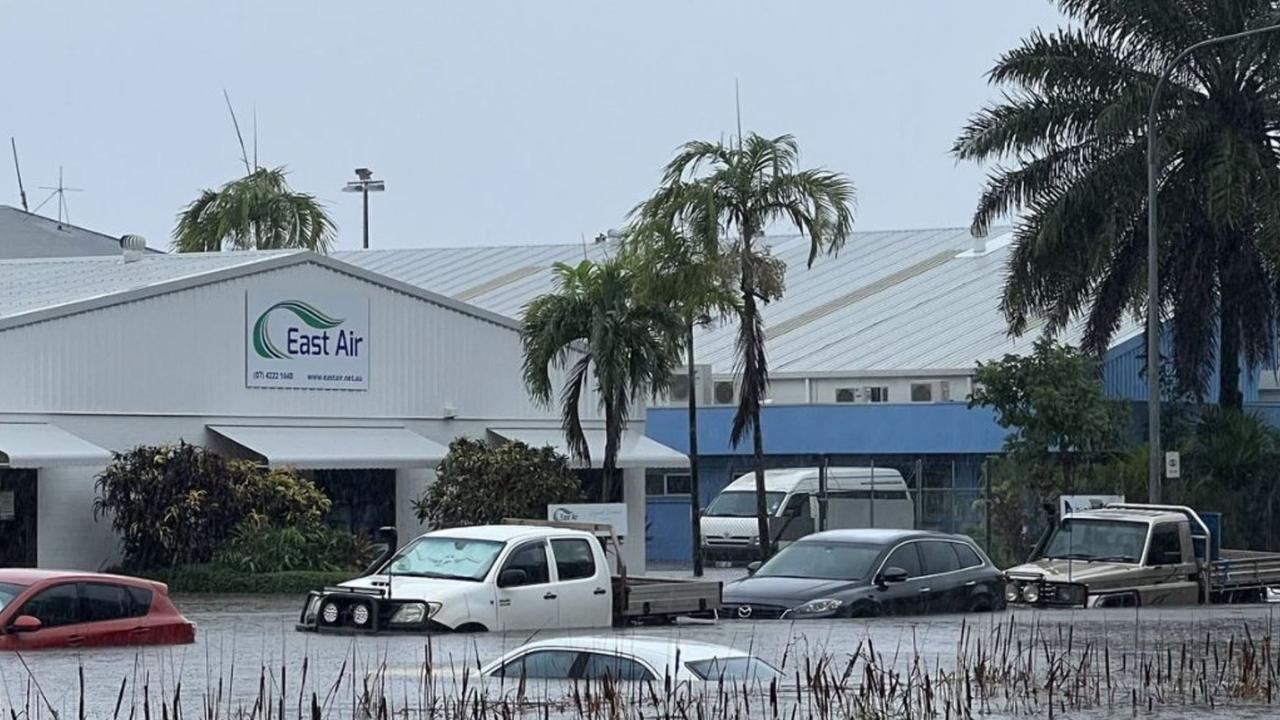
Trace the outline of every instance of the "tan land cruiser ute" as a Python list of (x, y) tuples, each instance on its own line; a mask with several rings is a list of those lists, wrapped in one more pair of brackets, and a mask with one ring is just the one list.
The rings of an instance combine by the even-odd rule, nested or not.
[(1180, 506), (1129, 504), (1111, 504), (1104, 507), (1076, 512), (1062, 518), (1038, 546), (1030, 562), (1006, 570), (1006, 601), (1011, 605), (1074, 607), (1121, 607), (1248, 602), (1260, 602), (1267, 598), (1271, 587), (1280, 586), (1280, 554), (1223, 549), (1217, 559), (1212, 559), (1210, 531), (1195, 510)]

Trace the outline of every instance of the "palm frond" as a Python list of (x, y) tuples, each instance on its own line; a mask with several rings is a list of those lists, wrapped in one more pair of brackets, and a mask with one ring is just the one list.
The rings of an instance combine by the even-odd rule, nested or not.
[(273, 249), (296, 248), (326, 253), (330, 250), (336, 235), (336, 227), (321, 204), (313, 195), (295, 192), (287, 185), (285, 168), (260, 168), (246, 176), (227, 183), (217, 190), (204, 190), (198, 198), (180, 213), (173, 234), (172, 247), (179, 252), (215, 251), (225, 249)]

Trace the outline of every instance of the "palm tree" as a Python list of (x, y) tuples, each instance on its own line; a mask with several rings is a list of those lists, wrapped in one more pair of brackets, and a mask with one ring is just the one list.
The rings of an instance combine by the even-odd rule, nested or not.
[(227, 183), (217, 190), (207, 189), (180, 213), (173, 234), (173, 248), (179, 252), (216, 252), (224, 249), (253, 250), (300, 248), (326, 253), (333, 244), (336, 228), (320, 202), (312, 195), (293, 191), (286, 182), (286, 170), (282, 168), (255, 168), (245, 176)]
[(718, 226), (731, 240), (726, 252), (736, 260), (738, 292), (741, 299), (737, 345), (740, 392), (730, 438), (735, 448), (750, 433), (753, 441), (758, 529), (762, 559), (770, 556), (771, 550), (764, 485), (763, 434), (759, 416), (769, 383), (764, 330), (759, 304), (781, 297), (784, 266), (761, 243), (765, 232), (778, 220), (793, 226), (810, 240), (809, 266), (820, 252), (834, 253), (842, 247), (852, 229), (855, 194), (853, 185), (844, 175), (820, 169), (798, 170), (799, 148), (793, 136), (767, 138), (751, 133), (734, 145), (695, 141), (684, 145), (666, 167), (661, 187), (647, 203), (655, 215), (670, 215), (693, 227)]
[(690, 499), (693, 573), (702, 577), (700, 484), (697, 418), (698, 401), (694, 343), (695, 328), (737, 311), (737, 297), (734, 291), (735, 266), (730, 257), (721, 252), (719, 236), (715, 222), (704, 228), (688, 228), (687, 232), (673, 225), (673, 219), (645, 212), (648, 208), (642, 204), (633, 214), (636, 220), (624, 237), (621, 257), (635, 273), (638, 295), (644, 301), (666, 306), (678, 316), (684, 332), (672, 341), (687, 354), (687, 375), (690, 475)]
[[(973, 231), (983, 234), (994, 219), (1020, 212), (1002, 304), (1012, 334), (1020, 334), (1041, 319), (1052, 334), (1083, 315), (1085, 322), (1084, 349), (1101, 354), (1107, 349), (1125, 313), (1142, 311), (1145, 303), (1146, 195), (1146, 113), (1159, 72), (1184, 48), (1204, 39), (1276, 23), (1277, 11), (1272, 0), (1121, 2), (1110, 0), (1058, 0), (1076, 26), (1049, 33), (1035, 32), (997, 60), (989, 79), (1005, 89), (1001, 100), (978, 112), (965, 127), (952, 150), (959, 159), (996, 163), (974, 215)], [(1158, 114), (1161, 221), (1161, 294), (1172, 313), (1174, 367), (1180, 388), (1203, 398), (1215, 361), (1220, 365), (1219, 402), (1238, 408), (1243, 401), (1239, 386), (1240, 357), (1251, 369), (1271, 359), (1275, 336), (1276, 253), (1280, 236), (1280, 159), (1274, 133), (1280, 129), (1280, 38), (1270, 34), (1193, 53), (1174, 73)]]
[(556, 263), (557, 291), (533, 299), (525, 308), (522, 320), (523, 378), (533, 400), (549, 407), (555, 390), (551, 370), (569, 370), (560, 395), (562, 427), (571, 453), (578, 459), (590, 462), (590, 453), (581, 420), (581, 400), (591, 380), (605, 419), (606, 443), (602, 464), (605, 481), (602, 487), (605, 501), (617, 487), (616, 466), (618, 449), (636, 399), (664, 392), (680, 356), (672, 341), (680, 332), (679, 317), (663, 306), (637, 301), (633, 274), (618, 260), (597, 264), (586, 260), (576, 266)]

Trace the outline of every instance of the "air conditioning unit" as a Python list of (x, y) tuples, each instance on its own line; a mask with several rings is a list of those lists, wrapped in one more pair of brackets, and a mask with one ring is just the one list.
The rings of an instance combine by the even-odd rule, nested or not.
[(720, 405), (730, 405), (734, 404), (736, 396), (734, 382), (731, 380), (720, 380), (714, 382), (712, 397), (713, 404)]
[[(695, 385), (697, 392), (697, 400), (699, 405), (706, 405), (711, 404), (713, 396), (713, 382), (710, 365), (695, 365)], [(688, 401), (688, 390), (687, 373), (683, 371), (673, 373), (667, 395), (667, 402), (671, 405), (686, 405)]]

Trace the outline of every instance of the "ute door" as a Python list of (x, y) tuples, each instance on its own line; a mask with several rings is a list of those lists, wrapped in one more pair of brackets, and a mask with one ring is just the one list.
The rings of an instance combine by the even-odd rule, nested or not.
[(889, 554), (881, 567), (881, 574), (886, 569), (895, 567), (906, 571), (907, 579), (903, 582), (881, 584), (875, 595), (883, 612), (890, 614), (905, 615), (924, 614), (928, 609), (930, 587), (922, 581), (923, 570), (917, 542), (907, 542), (899, 545)]
[(611, 580), (607, 568), (598, 567), (592, 541), (585, 538), (554, 538), (550, 542), (556, 573), (556, 581), (553, 586), (558, 597), (558, 627), (565, 628), (607, 627), (612, 624), (612, 611), (609, 588)]
[(552, 582), (546, 540), (540, 539), (523, 543), (512, 550), (501, 567), (497, 576), (498, 620), (498, 629), (505, 631), (514, 630), (540, 630), (556, 628), (559, 622), (559, 598), (556, 585)]

